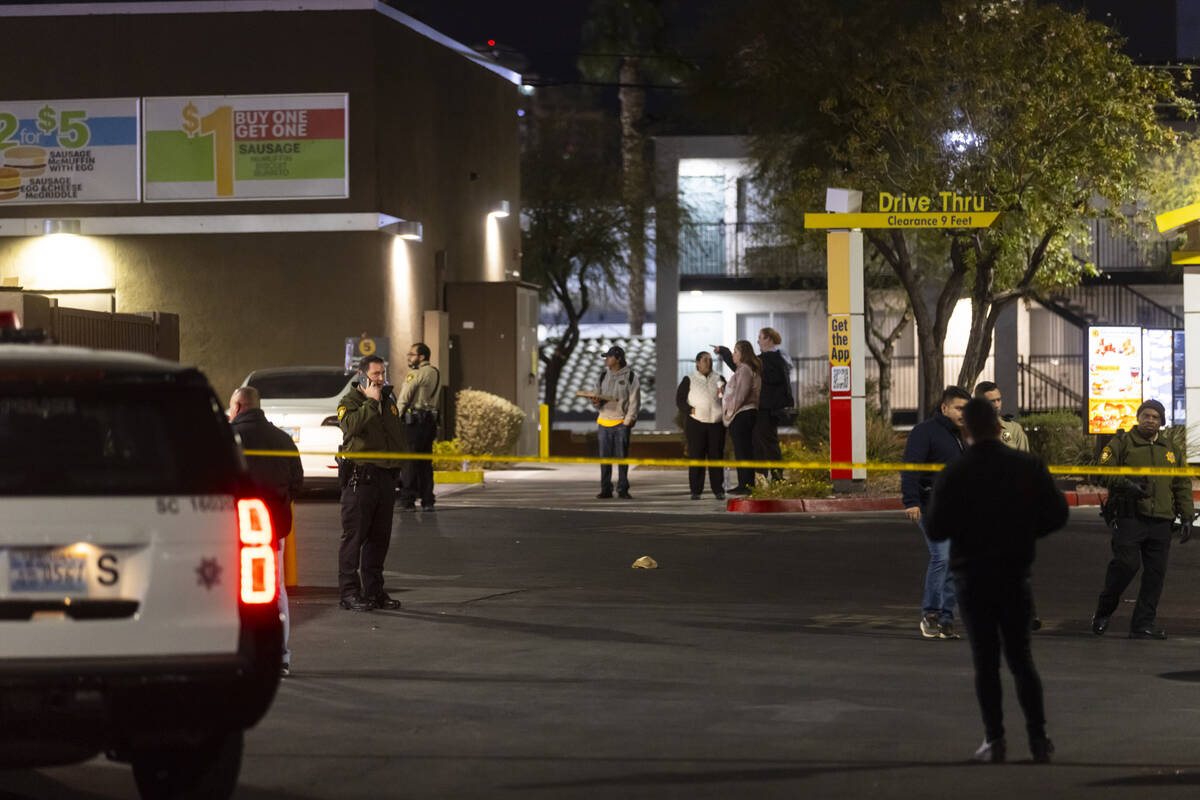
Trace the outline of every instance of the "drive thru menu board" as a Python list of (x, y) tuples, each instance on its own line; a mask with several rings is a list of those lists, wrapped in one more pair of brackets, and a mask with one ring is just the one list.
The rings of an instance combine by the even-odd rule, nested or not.
[(1088, 432), (1092, 434), (1113, 433), (1120, 429), (1127, 429), (1136, 424), (1136, 411), (1142, 400), (1142, 330), (1138, 327), (1090, 327), (1088, 333)]

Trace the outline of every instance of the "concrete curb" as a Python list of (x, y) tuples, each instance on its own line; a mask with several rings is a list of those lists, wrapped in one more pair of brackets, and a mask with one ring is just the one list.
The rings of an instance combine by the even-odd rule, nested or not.
[[(871, 498), (815, 498), (763, 499), (735, 498), (727, 500), (725, 511), (739, 513), (835, 513), (890, 510), (904, 510), (901, 498), (897, 496)], [(1069, 491), (1064, 493), (1069, 506), (1099, 506), (1106, 493), (1101, 492), (1080, 492)], [(1200, 492), (1195, 492), (1196, 499), (1200, 501)]]

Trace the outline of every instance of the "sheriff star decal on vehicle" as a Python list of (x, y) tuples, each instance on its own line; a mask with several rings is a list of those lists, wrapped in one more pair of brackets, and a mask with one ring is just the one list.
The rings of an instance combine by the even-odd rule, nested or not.
[(204, 586), (207, 590), (211, 590), (214, 586), (220, 583), (220, 577), (223, 570), (215, 558), (203, 558), (200, 564), (195, 571), (198, 577), (197, 580), (198, 585)]

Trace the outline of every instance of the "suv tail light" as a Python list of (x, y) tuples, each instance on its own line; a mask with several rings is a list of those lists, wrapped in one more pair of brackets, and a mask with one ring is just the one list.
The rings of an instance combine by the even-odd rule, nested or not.
[(255, 498), (242, 498), (237, 501), (239, 525), (240, 563), (240, 597), (242, 602), (248, 604), (264, 604), (276, 601), (276, 564), (272, 521), (265, 501)]

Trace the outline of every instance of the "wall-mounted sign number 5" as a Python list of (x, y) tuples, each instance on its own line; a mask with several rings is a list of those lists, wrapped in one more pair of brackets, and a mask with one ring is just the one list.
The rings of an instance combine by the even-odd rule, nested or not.
[[(77, 149), (86, 146), (90, 140), (90, 130), (86, 122), (86, 112), (82, 110), (72, 110), (59, 113), (47, 105), (39, 111), (36, 123), (37, 131), (44, 135), (58, 131), (57, 142), (58, 146), (69, 149)], [(7, 112), (0, 112), (0, 150), (19, 144), (37, 144), (39, 140), (38, 134), (27, 130), (28, 138), (21, 133), (19, 120), (14, 114)]]
[(200, 116), (199, 110), (190, 102), (182, 111), (183, 121), (182, 128), (190, 139), (198, 135), (213, 135), (214, 169), (218, 196), (233, 196), (234, 159), (233, 116), (232, 106), (220, 106), (205, 116)]

